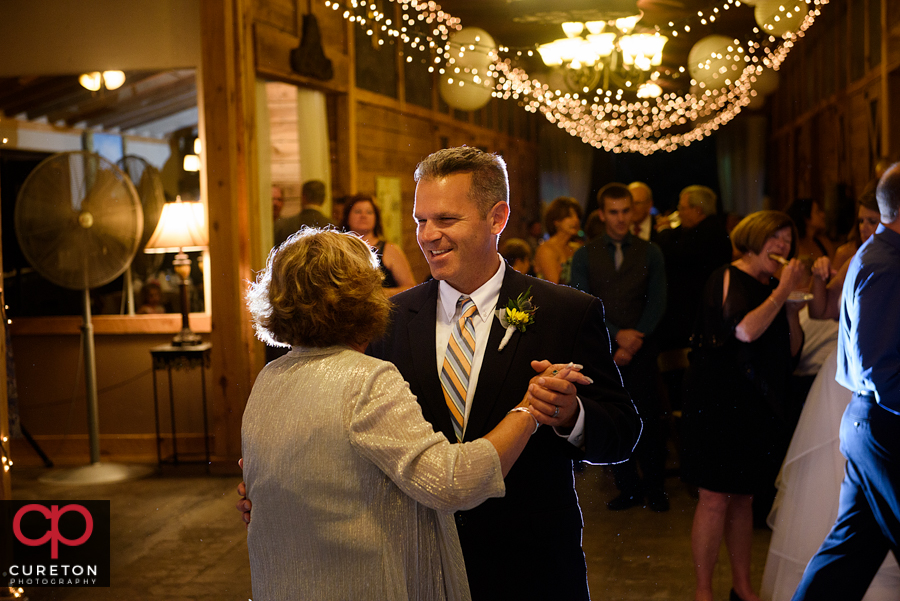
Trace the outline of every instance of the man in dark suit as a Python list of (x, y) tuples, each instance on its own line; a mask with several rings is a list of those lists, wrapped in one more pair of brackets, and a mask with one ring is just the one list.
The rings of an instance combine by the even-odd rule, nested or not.
[(665, 309), (666, 291), (665, 269), (662, 253), (656, 245), (629, 233), (634, 205), (631, 186), (610, 182), (597, 193), (599, 215), (605, 226), (605, 232), (578, 250), (573, 256), (570, 285), (602, 299), (605, 304), (605, 321), (612, 340), (613, 360), (619, 367), (625, 386), (639, 409), (645, 427), (633, 459), (615, 466), (613, 472), (620, 495), (607, 503), (608, 509), (617, 511), (643, 504), (645, 497), (651, 510), (662, 512), (669, 510), (669, 502), (664, 489), (665, 447), (664, 417), (658, 393), (657, 348), (655, 330)]
[(317, 180), (309, 180), (302, 185), (301, 192), (301, 212), (291, 217), (280, 218), (275, 221), (274, 230), (274, 246), (280, 246), (289, 236), (298, 231), (304, 226), (318, 228), (335, 225), (322, 213), (322, 206), (326, 199), (326, 188), (324, 182)]
[(653, 199), (652, 190), (646, 183), (638, 181), (634, 181), (627, 186), (632, 195), (633, 200), (632, 213), (631, 217), (632, 223), (630, 230), (631, 234), (645, 241), (656, 242), (657, 232), (654, 226), (652, 210), (654, 206)]
[[(553, 363), (579, 362), (593, 383), (568, 396), (557, 391), (569, 388), (550, 378), (530, 388), (538, 421), (552, 427), (539, 429), (506, 479), (507, 495), (455, 516), (474, 601), (545, 599), (572, 600), (589, 598), (584, 557), (581, 547), (582, 521), (574, 488), (573, 458), (601, 464), (627, 460), (639, 436), (640, 422), (611, 357), (601, 301), (580, 292), (522, 275), (509, 268), (497, 253), (497, 241), (509, 218), (507, 172), (502, 158), (466, 147), (442, 150), (427, 157), (417, 168), (414, 216), (417, 222), (417, 240), (435, 279), (392, 298), (395, 304), (391, 330), (386, 338), (369, 349), (371, 354), (395, 363), (420, 401), (425, 418), (452, 441), (457, 440), (440, 378), (451, 329), (460, 316), (459, 299), (471, 298), (477, 307), (473, 318), (475, 345), (465, 406), (461, 441), (474, 440), (491, 430), (523, 397), (536, 370), (546, 368), (548, 363), (532, 364), (533, 359), (546, 359)], [(534, 322), (503, 343), (506, 332), (495, 311), (526, 293), (535, 307)]]
[(840, 428), (840, 450), (847, 460), (836, 522), (820, 548), (807, 565), (793, 601), (833, 600), (852, 601), (862, 599), (890, 549), (897, 560), (900, 549), (900, 423), (900, 313), (896, 305), (900, 290), (900, 164), (895, 163), (883, 174), (876, 191), (882, 221), (875, 232), (860, 248), (850, 262), (843, 286), (838, 341), (836, 381), (854, 393), (843, 415)]
[[(497, 252), (498, 238), (509, 220), (508, 179), (505, 163), (500, 157), (465, 147), (442, 150), (427, 157), (416, 170), (415, 216), (418, 243), (429, 264), (434, 279), (391, 298), (395, 305), (389, 335), (369, 348), (370, 354), (395, 363), (420, 403), (424, 417), (452, 442), (475, 440), (490, 431), (529, 391), (536, 420), (548, 427), (538, 429), (505, 480), (507, 495), (455, 516), (473, 601), (584, 601), (589, 599), (585, 560), (581, 545), (582, 519), (574, 487), (573, 458), (599, 464), (627, 461), (638, 439), (641, 423), (613, 362), (601, 302), (590, 295), (523, 275), (508, 267)], [(462, 298), (475, 302), (471, 322), (474, 344), (463, 406), (456, 413), (463, 421), (454, 425), (442, 379), (454, 325), (460, 321)], [(496, 310), (525, 295), (536, 309), (532, 324), (510, 333), (501, 324)], [(592, 383), (566, 395), (575, 387), (559, 378), (545, 377), (542, 384), (529, 385), (536, 371), (571, 362), (579, 363)], [(242, 499), (237, 507), (248, 512), (250, 502)]]

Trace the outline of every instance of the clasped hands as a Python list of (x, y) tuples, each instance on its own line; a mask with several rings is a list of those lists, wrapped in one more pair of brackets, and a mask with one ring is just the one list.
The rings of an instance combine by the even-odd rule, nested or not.
[[(538, 374), (531, 379), (525, 396), (519, 406), (527, 407), (539, 423), (555, 427), (570, 428), (574, 426), (578, 417), (579, 408), (575, 384), (587, 385), (594, 383), (590, 378), (580, 373), (582, 366), (572, 363), (565, 365), (552, 363), (545, 361), (531, 361), (531, 366)], [(246, 524), (250, 524), (252, 503), (246, 496), (246, 487), (243, 481), (238, 485), (238, 494), (242, 497), (235, 506), (242, 514), (242, 519)], [(243, 458), (238, 463), (243, 470)]]
[(623, 366), (628, 365), (643, 345), (644, 334), (638, 330), (634, 329), (620, 329), (616, 335), (615, 340), (618, 347), (613, 357), (614, 362), (619, 366)]
[(579, 409), (575, 384), (588, 385), (594, 381), (579, 372), (583, 366), (572, 363), (567, 365), (553, 364), (546, 360), (531, 362), (531, 366), (539, 374), (531, 379), (523, 403), (530, 408), (532, 413), (540, 424), (563, 428), (573, 428), (577, 420)]

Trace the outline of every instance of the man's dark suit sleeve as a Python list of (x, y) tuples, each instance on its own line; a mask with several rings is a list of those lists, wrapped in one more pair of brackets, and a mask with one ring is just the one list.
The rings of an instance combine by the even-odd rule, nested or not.
[(579, 320), (572, 358), (584, 366), (583, 372), (595, 381), (592, 385), (579, 387), (578, 394), (585, 411), (585, 435), (584, 460), (593, 463), (617, 463), (628, 459), (638, 440), (642, 424), (630, 396), (623, 386), (620, 374), (611, 357), (609, 336), (605, 326), (602, 303), (593, 298)]

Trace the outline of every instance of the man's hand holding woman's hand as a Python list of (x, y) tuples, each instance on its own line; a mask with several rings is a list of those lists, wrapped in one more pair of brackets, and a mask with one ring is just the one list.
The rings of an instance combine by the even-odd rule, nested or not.
[(539, 423), (556, 427), (572, 428), (577, 421), (579, 409), (575, 384), (588, 385), (594, 381), (580, 373), (582, 366), (571, 363), (567, 365), (559, 364), (551, 364), (548, 360), (531, 362), (532, 368), (540, 374), (531, 379), (525, 399), (530, 406), (532, 413)]
[[(586, 385), (593, 383), (591, 379), (580, 373), (582, 366), (571, 363), (567, 365), (550, 363), (550, 361), (532, 361), (531, 365), (539, 375), (532, 378), (525, 396), (520, 406), (527, 407), (540, 423), (558, 427), (573, 427), (577, 419), (579, 407), (577, 401), (575, 384)], [(242, 481), (239, 485), (237, 491), (241, 498), (235, 506), (242, 514), (243, 522), (250, 524), (252, 503), (246, 496), (246, 484)], [(243, 470), (243, 458), (238, 464)]]

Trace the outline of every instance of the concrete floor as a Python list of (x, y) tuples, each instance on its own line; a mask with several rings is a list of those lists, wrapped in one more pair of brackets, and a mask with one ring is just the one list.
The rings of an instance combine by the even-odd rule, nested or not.
[[(37, 478), (43, 470), (23, 469), (14, 471), (13, 492), (15, 499), (111, 499), (112, 522), (112, 584), (110, 588), (30, 588), (25, 591), (31, 600), (143, 600), (200, 601), (243, 600), (251, 598), (250, 574), (244, 528), (234, 507), (239, 478), (198, 475), (194, 467), (185, 466), (137, 481), (89, 487), (63, 487), (40, 483)], [(673, 509), (665, 513), (655, 513), (642, 507), (616, 513), (607, 510), (604, 502), (617, 494), (610, 478), (603, 467), (588, 467), (576, 480), (586, 525), (583, 539), (593, 600), (689, 600), (693, 598), (693, 575), (690, 552), (690, 531), (695, 501), (676, 477), (666, 481)], [(756, 586), (760, 583), (771, 533), (759, 529), (754, 533), (753, 576)], [(731, 576), (723, 551), (716, 573), (715, 589), (718, 597), (727, 600)]]

